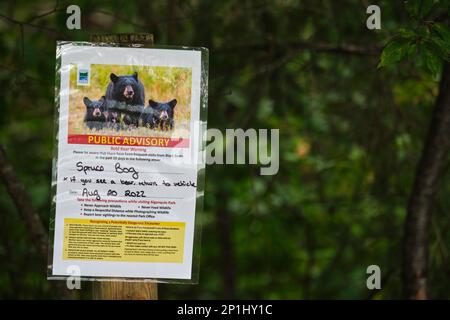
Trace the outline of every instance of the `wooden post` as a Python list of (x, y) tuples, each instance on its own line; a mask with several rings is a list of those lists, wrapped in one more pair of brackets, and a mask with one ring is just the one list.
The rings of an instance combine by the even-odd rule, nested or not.
[[(97, 281), (93, 283), (93, 299), (98, 300), (158, 300), (157, 283), (145, 282), (120, 281), (120, 279), (116, 279), (111, 281)], [(150, 47), (154, 44), (153, 34), (143, 33), (131, 34), (95, 34), (90, 37), (91, 42), (117, 43), (121, 46), (128, 47), (136, 45), (140, 45), (144, 47)]]
[(107, 281), (103, 281), (99, 282), (93, 282), (93, 299), (98, 300), (158, 300), (157, 283), (145, 282), (115, 281), (105, 282)]

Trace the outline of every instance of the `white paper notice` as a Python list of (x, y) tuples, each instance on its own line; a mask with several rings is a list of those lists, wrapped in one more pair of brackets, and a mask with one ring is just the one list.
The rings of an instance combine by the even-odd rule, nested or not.
[(52, 264), (50, 277), (72, 275), (70, 266), (77, 266), (82, 277), (112, 277), (182, 279), (191, 279), (192, 271), (197, 182), (200, 137), (201, 51), (187, 50), (105, 47), (67, 43), (60, 46), (61, 59), (57, 145), (57, 160), (55, 164), (56, 201)]

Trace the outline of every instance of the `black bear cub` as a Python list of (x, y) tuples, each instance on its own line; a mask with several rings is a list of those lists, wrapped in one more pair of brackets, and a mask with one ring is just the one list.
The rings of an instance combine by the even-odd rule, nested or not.
[(88, 98), (84, 96), (83, 101), (86, 107), (86, 113), (84, 119), (85, 123), (90, 130), (95, 129), (99, 130), (102, 129), (107, 121), (107, 108), (106, 99), (103, 95), (98, 101), (92, 101)]
[(156, 102), (152, 100), (149, 100), (149, 106), (146, 107), (142, 113), (141, 117), (142, 125), (154, 129), (168, 130), (172, 130), (174, 126), (174, 109), (177, 103), (176, 98), (168, 102), (162, 103)]
[[(123, 102), (127, 105), (134, 106), (144, 106), (145, 102), (145, 96), (144, 87), (142, 83), (138, 78), (138, 73), (136, 72), (132, 75), (126, 75), (118, 76), (113, 73), (110, 74), (110, 78), (111, 82), (108, 84), (105, 95), (107, 100), (113, 100), (119, 102)], [(118, 116), (119, 119), (123, 114), (123, 120), (124, 124), (129, 125), (138, 126), (139, 115), (132, 112), (128, 113), (126, 112), (122, 112)]]

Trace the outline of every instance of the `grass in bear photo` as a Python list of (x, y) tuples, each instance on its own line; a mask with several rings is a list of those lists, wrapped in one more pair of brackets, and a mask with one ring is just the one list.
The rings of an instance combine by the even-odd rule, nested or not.
[[(70, 70), (69, 117), (68, 134), (98, 134), (116, 136), (161, 136), (173, 138), (188, 138), (190, 128), (192, 73), (190, 68), (147, 66), (131, 66), (94, 64), (90, 65), (90, 85), (77, 85), (78, 65), (72, 64)], [(100, 100), (107, 92), (107, 86), (112, 83), (111, 76), (116, 81), (116, 76), (132, 76), (137, 73), (137, 80), (143, 84), (145, 94), (144, 105), (149, 108), (149, 99), (163, 104), (176, 99), (176, 104), (173, 110), (173, 129), (164, 131), (162, 126), (156, 126), (152, 128), (145, 126), (126, 126), (121, 129), (106, 126), (89, 126), (85, 121), (87, 109), (84, 96), (93, 101)], [(123, 117), (121, 121), (127, 120)]]

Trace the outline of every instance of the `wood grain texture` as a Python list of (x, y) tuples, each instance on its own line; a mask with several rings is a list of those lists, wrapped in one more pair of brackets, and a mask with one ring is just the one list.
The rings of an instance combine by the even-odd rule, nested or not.
[(158, 300), (157, 288), (157, 284), (148, 282), (132, 282), (112, 281), (110, 282), (95, 282), (93, 285), (93, 299), (98, 300)]

